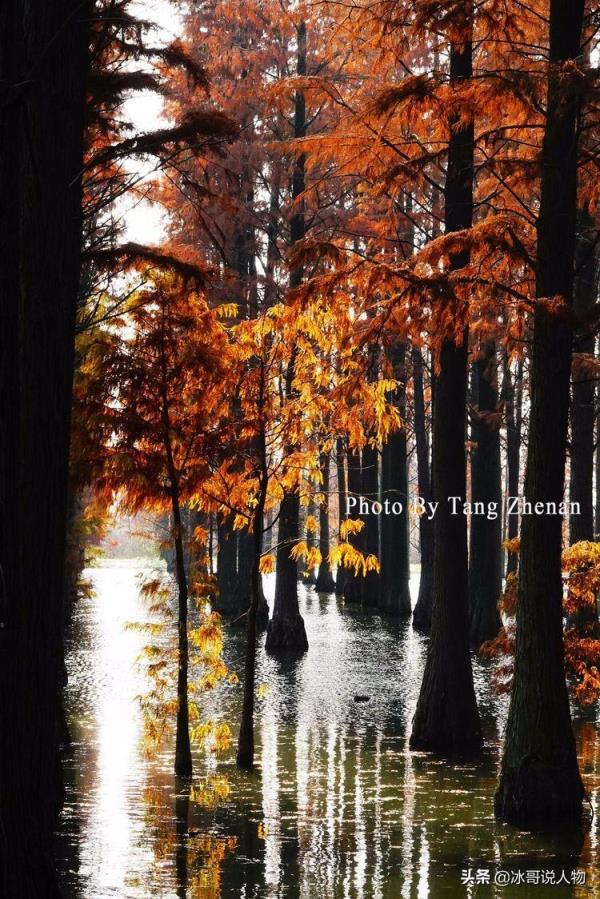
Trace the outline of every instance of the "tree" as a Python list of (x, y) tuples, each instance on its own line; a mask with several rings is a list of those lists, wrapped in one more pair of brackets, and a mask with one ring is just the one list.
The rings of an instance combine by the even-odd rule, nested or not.
[[(411, 748), (442, 752), (479, 749), (482, 741), (469, 653), (467, 613), (468, 584), (466, 516), (452, 514), (449, 497), (459, 497), (459, 504), (466, 498), (465, 443), (468, 331), (465, 324), (461, 333), (443, 338), (436, 375), (433, 417), (433, 477), (436, 495), (441, 501), (435, 518), (434, 559), (434, 590), (431, 632), (426, 665), (410, 740)], [(451, 131), (445, 188), (445, 219), (446, 233), (469, 228), (473, 224), (474, 136), (474, 120), (456, 116), (450, 122)], [(450, 84), (463, 85), (472, 75), (473, 4), (464, 4), (460, 16), (460, 42), (456, 38), (450, 48)], [(456, 272), (469, 263), (469, 251), (463, 250), (450, 255), (450, 267)]]
[[(424, 366), (422, 351), (415, 347), (412, 351), (415, 443), (417, 459), (417, 476), (419, 496), (427, 503), (432, 501), (433, 497), (431, 478), (430, 451), (426, 415), (423, 372)], [(433, 522), (429, 516), (423, 514), (419, 519), (419, 533), (421, 566), (418, 595), (413, 614), (413, 627), (426, 633), (430, 630), (433, 599), (433, 581), (434, 537)]]
[(471, 453), (471, 494), (473, 503), (483, 503), (483, 514), (473, 514), (471, 521), (469, 567), (469, 608), (471, 644), (476, 648), (497, 634), (501, 626), (498, 604), (502, 588), (502, 493), (500, 437), (500, 416), (498, 410), (497, 369), (495, 345), (484, 337), (484, 345), (481, 349), (481, 356), (473, 364), (474, 404), (472, 411), (471, 438), (473, 445)]
[[(393, 378), (399, 383), (394, 398), (397, 403), (402, 425), (400, 429), (391, 434), (382, 451), (381, 490), (384, 509), (386, 500), (391, 504), (392, 512), (381, 516), (381, 584), (380, 607), (383, 613), (405, 618), (411, 615), (409, 548), (409, 532), (408, 525), (409, 503), (407, 457), (406, 361), (407, 344), (396, 344), (389, 352)], [(394, 504), (401, 504), (401, 511), (394, 511)]]
[(321, 501), (319, 507), (319, 550), (321, 559), (315, 584), (316, 592), (331, 593), (335, 591), (335, 582), (329, 564), (329, 549), (330, 545), (329, 522), (330, 478), (330, 453), (326, 451), (321, 453), (319, 466), (321, 482)]
[(104, 439), (110, 448), (102, 479), (104, 490), (118, 495), (124, 508), (133, 511), (146, 508), (171, 514), (177, 588), (178, 661), (175, 772), (183, 776), (192, 774), (188, 677), (189, 661), (189, 629), (188, 620), (190, 587), (185, 559), (186, 538), (182, 510), (200, 481), (208, 476), (207, 459), (218, 449), (218, 439), (212, 423), (222, 402), (219, 386), (226, 364), (226, 336), (215, 312), (209, 309), (203, 297), (169, 275), (156, 275), (154, 286), (136, 295), (124, 324), (133, 330), (130, 337), (97, 339), (87, 365), (95, 366), (98, 378), (107, 382), (111, 398), (104, 408)]
[[(577, 203), (578, 97), (572, 87), (579, 82), (584, 3), (552, 0), (550, 7), (546, 105), (541, 164), (541, 198), (537, 225), (536, 278), (531, 384), (531, 408), (524, 495), (532, 502), (561, 502), (564, 487), (572, 334), (566, 311), (572, 307)], [(525, 516), (522, 523), (519, 587), (516, 611), (515, 669), (499, 785), (494, 802), (497, 817), (524, 826), (579, 818), (583, 792), (572, 729), (564, 669), (561, 561), (562, 521), (559, 515)]]
[(0, 187), (3, 199), (0, 214), (0, 305), (1, 309), (0, 430), (0, 561), (3, 581), (0, 650), (0, 714), (3, 724), (0, 739), (0, 883), (3, 894), (19, 899), (35, 895), (56, 896), (52, 838), (61, 792), (58, 758), (58, 698), (61, 658), (69, 428), (72, 385), (74, 326), (79, 275), (81, 232), (81, 179), (90, 4), (60, 0), (52, 5), (30, 0), (4, 3), (0, 12)]

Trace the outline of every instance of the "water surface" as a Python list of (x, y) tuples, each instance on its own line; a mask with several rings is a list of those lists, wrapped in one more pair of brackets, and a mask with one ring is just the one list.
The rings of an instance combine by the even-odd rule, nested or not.
[[(550, 836), (525, 834), (494, 821), (492, 809), (500, 741), (507, 701), (490, 693), (487, 670), (475, 659), (475, 679), (487, 747), (480, 761), (443, 762), (408, 751), (408, 738), (422, 673), (426, 643), (409, 625), (392, 623), (301, 586), (301, 605), (311, 650), (299, 659), (276, 659), (258, 651), (258, 681), (270, 688), (256, 709), (257, 769), (252, 775), (238, 773), (232, 752), (218, 759), (204, 753), (196, 754), (193, 800), (188, 783), (177, 782), (172, 773), (173, 749), (167, 744), (157, 758), (148, 759), (143, 752), (143, 726), (137, 697), (148, 688), (137, 662), (145, 637), (125, 625), (147, 617), (139, 592), (139, 576), (146, 562), (113, 562), (88, 572), (94, 591), (79, 601), (68, 651), (68, 711), (75, 745), (66, 760), (67, 798), (58, 842), (66, 894), (71, 899), (217, 899), (222, 896), (250, 899), (420, 899), (427, 897), (530, 897), (552, 889), (552, 897), (600, 895), (598, 827), (596, 816), (586, 828)], [(597, 810), (600, 745), (594, 713), (574, 713), (581, 766), (593, 808)], [(223, 685), (205, 700), (205, 714), (237, 726), (241, 689)], [(235, 628), (226, 632), (226, 656), (231, 669), (241, 672), (243, 633)], [(550, 885), (552, 881), (571, 879), (575, 870), (586, 883)], [(496, 877), (532, 881), (499, 886)]]

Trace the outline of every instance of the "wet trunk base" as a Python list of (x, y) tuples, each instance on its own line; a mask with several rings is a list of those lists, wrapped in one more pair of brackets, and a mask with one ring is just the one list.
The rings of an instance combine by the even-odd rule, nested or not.
[(324, 566), (324, 571), (321, 565), (315, 583), (315, 590), (319, 593), (334, 593), (336, 586), (334, 579), (328, 566)]
[(419, 586), (419, 593), (415, 607), (413, 611), (413, 628), (421, 634), (428, 634), (431, 630), (431, 612), (433, 608), (433, 569), (425, 571), (421, 570), (421, 580)]
[(429, 657), (427, 662), (422, 686), (413, 722), (410, 744), (411, 750), (430, 752), (441, 756), (478, 754), (483, 745), (482, 735), (470, 668), (470, 660), (462, 664), (449, 660), (433, 662)]
[[(267, 628), (270, 613), (268, 603), (264, 595), (262, 593), (257, 607), (256, 624), (258, 630), (263, 631)], [(235, 627), (243, 627), (246, 625), (247, 615), (247, 610), (243, 611), (239, 611), (237, 615), (230, 624)]]
[(412, 612), (410, 592), (408, 586), (403, 584), (397, 587), (388, 586), (382, 590), (380, 605), (380, 609), (382, 614), (388, 617), (393, 617), (403, 619), (410, 619)]
[(501, 629), (502, 624), (498, 610), (496, 606), (488, 602), (484, 605), (480, 604), (472, 609), (470, 617), (470, 640), (471, 646), (475, 649), (479, 649), (483, 643), (496, 637)]
[(279, 651), (290, 651), (303, 652), (308, 650), (309, 646), (302, 616), (298, 614), (293, 617), (275, 616), (268, 622), (266, 641), (266, 650), (270, 652)]
[(187, 748), (177, 745), (176, 750), (174, 771), (176, 775), (190, 777), (193, 772), (192, 758), (189, 746)]
[(463, 731), (461, 727), (455, 725), (451, 722), (441, 720), (435, 721), (430, 720), (412, 731), (409, 746), (412, 751), (428, 752), (442, 757), (461, 756), (472, 756), (477, 754), (481, 751), (483, 744), (481, 733), (478, 729), (471, 726)]
[(537, 756), (531, 755), (525, 757), (518, 766), (504, 769), (494, 800), (495, 815), (498, 819), (510, 824), (529, 829), (542, 829), (559, 824), (577, 823), (581, 818), (584, 790), (577, 766), (558, 759), (553, 765)]

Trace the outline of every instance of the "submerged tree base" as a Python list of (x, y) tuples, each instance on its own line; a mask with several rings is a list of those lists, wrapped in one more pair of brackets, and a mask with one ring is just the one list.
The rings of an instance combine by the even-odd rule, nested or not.
[(496, 604), (488, 603), (485, 607), (479, 604), (471, 610), (470, 621), (470, 644), (475, 649), (479, 649), (484, 642), (494, 639), (498, 634), (502, 627), (502, 623)]
[(314, 583), (315, 591), (319, 593), (334, 593), (336, 588), (335, 582), (329, 570), (324, 573), (319, 572), (319, 573)]
[(391, 588), (382, 590), (380, 607), (382, 614), (391, 617), (406, 619), (410, 618), (412, 613), (412, 609), (410, 593), (408, 586), (399, 589)]
[[(414, 719), (409, 745), (412, 750), (429, 752), (439, 755), (471, 754), (479, 752), (483, 746), (483, 742), (477, 706), (470, 671), (466, 664), (462, 677), (457, 676), (457, 666), (446, 665), (434, 666), (429, 662), (426, 668), (422, 687)], [(454, 672), (455, 683), (448, 683), (450, 672)]]
[(308, 650), (309, 646), (302, 616), (298, 614), (293, 617), (274, 616), (268, 623), (266, 641), (266, 651), (292, 651), (303, 652)]
[(568, 758), (558, 759), (553, 763), (536, 755), (528, 755), (516, 767), (506, 768), (502, 773), (499, 786), (494, 799), (495, 816), (500, 820), (528, 829), (542, 829), (553, 825), (578, 822), (581, 818), (583, 801), (585, 793), (576, 763), (572, 764)]

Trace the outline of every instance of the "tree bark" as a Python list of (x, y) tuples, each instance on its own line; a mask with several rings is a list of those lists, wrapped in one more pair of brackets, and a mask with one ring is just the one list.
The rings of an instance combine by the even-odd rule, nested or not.
[[(498, 606), (502, 590), (502, 487), (496, 356), (494, 343), (489, 341), (483, 349), (482, 357), (474, 363), (473, 372), (477, 408), (473, 409), (471, 436), (474, 444), (471, 459), (471, 491), (473, 503), (482, 502), (487, 514), (472, 514), (470, 538), (469, 599), (470, 639), (472, 647), (479, 648), (483, 642), (496, 636), (502, 626)], [(487, 511), (489, 504), (495, 504), (496, 518), (488, 518)]]
[[(245, 770), (251, 770), (254, 765), (254, 718), (256, 666), (257, 616), (261, 598), (261, 583), (260, 562), (262, 550), (262, 528), (268, 484), (268, 473), (266, 465), (266, 452), (264, 430), (259, 437), (258, 448), (260, 459), (260, 477), (258, 502), (254, 513), (252, 535), (253, 539), (252, 596), (247, 618), (246, 650), (244, 680), (244, 692), (236, 761), (238, 766)], [(264, 391), (264, 379), (262, 383)], [(263, 396), (261, 390), (261, 401)]]
[[(498, 818), (526, 827), (579, 819), (584, 792), (578, 767), (564, 668), (561, 560), (562, 540), (562, 516), (548, 514), (523, 516), (516, 621), (515, 667), (499, 786), (495, 798), (495, 811)], [(566, 308), (572, 307), (576, 226), (578, 142), (577, 138), (578, 96), (563, 77), (564, 63), (580, 57), (584, 0), (551, 0), (547, 111), (542, 152), (541, 200), (537, 227), (536, 296), (540, 299), (562, 297)], [(564, 487), (572, 334), (571, 326), (564, 309), (550, 310), (538, 301), (534, 314), (530, 423), (524, 496), (531, 502), (562, 502)]]
[(89, 5), (63, 0), (50, 4), (39, 0), (7, 1), (0, 7), (0, 391), (0, 563), (2, 574), (0, 603), (0, 894), (11, 899), (58, 896), (53, 859), (53, 833), (62, 791), (58, 757), (60, 679), (70, 412), (72, 396), (74, 327), (80, 265), (81, 233), (81, 181), (86, 77), (88, 64)]
[[(366, 445), (362, 452), (362, 464), (361, 468), (362, 480), (361, 493), (368, 505), (369, 512), (361, 517), (364, 522), (363, 537), (363, 550), (366, 555), (375, 555), (380, 561), (379, 528), (380, 517), (373, 512), (373, 503), (379, 502), (379, 453), (376, 448)], [(379, 606), (380, 592), (380, 574), (375, 571), (370, 571), (363, 577), (362, 592), (363, 605), (375, 608)]]
[[(362, 489), (361, 456), (360, 451), (349, 451), (347, 456), (348, 462), (348, 497), (359, 499)], [(359, 575), (355, 575), (353, 569), (346, 568), (345, 576), (344, 599), (350, 603), (359, 603), (362, 598), (363, 578)], [(364, 530), (354, 534), (348, 536), (349, 544), (362, 552), (364, 548)], [(358, 520), (358, 515), (351, 513), (348, 517), (354, 520)]]
[(171, 495), (175, 537), (176, 574), (178, 589), (178, 667), (177, 690), (177, 714), (175, 760), (175, 774), (188, 776), (192, 774), (192, 762), (189, 727), (188, 669), (189, 665), (188, 628), (188, 592), (183, 541), (183, 534), (179, 496), (175, 478), (171, 485)]
[[(346, 505), (347, 501), (347, 479), (346, 475), (344, 443), (343, 438), (336, 439), (336, 461), (338, 488), (338, 514), (340, 527), (347, 517)], [(335, 591), (336, 595), (343, 596), (345, 591), (345, 581), (347, 572), (343, 565), (339, 565), (336, 572), (335, 583)]]
[[(298, 578), (297, 563), (290, 557), (290, 551), (299, 538), (300, 524), (300, 503), (298, 494), (290, 493), (284, 496), (280, 509), (278, 546), (276, 556), (276, 578), (274, 611), (267, 630), (266, 648), (270, 651), (282, 650), (305, 651), (309, 648), (304, 623), (299, 611), (297, 582)], [(306, 233), (304, 202), (301, 197), (305, 189), (305, 154), (300, 153), (295, 160), (292, 176), (292, 200), (297, 202), (290, 223), (290, 242), (292, 246), (304, 238)], [(294, 118), (294, 138), (300, 139), (306, 136), (306, 108), (304, 92), (298, 89), (295, 93)], [(307, 52), (307, 37), (306, 24), (303, 20), (297, 27), (297, 75), (306, 76)], [(290, 272), (290, 288), (294, 289), (302, 283), (303, 272), (301, 266), (294, 266)], [(291, 396), (295, 364), (293, 353), (286, 375), (286, 394)]]
[[(466, 470), (465, 449), (468, 334), (465, 326), (460, 345), (447, 338), (442, 343), (434, 396), (433, 435), (433, 459), (435, 494), (440, 503), (435, 519), (434, 591), (431, 632), (426, 665), (410, 741), (411, 748), (442, 753), (477, 750), (483, 744), (473, 682), (468, 633), (468, 585), (467, 524), (465, 515), (452, 515), (448, 497), (466, 498)], [(474, 142), (474, 126), (472, 121), (465, 123), (455, 120), (449, 145), (445, 197), (445, 226), (447, 232), (470, 228), (473, 220)], [(472, 77), (472, 5), (470, 5), (468, 33), (461, 44), (453, 44), (450, 49), (450, 82), (457, 84)], [(469, 262), (468, 251), (452, 256), (451, 267), (457, 271)]]
[(215, 610), (224, 615), (231, 616), (239, 613), (237, 602), (237, 563), (236, 559), (237, 553), (237, 536), (227, 519), (220, 519), (217, 526), (217, 587), (218, 593), (215, 603)]
[[(406, 344), (396, 344), (390, 352), (394, 378), (400, 382), (392, 400), (398, 407), (402, 423), (401, 429), (391, 434), (382, 452), (382, 502), (389, 501), (391, 513), (385, 515), (385, 507), (381, 517), (381, 545), (380, 608), (385, 614), (403, 618), (409, 618), (412, 612), (409, 584), (410, 573), (409, 554), (407, 442), (406, 435), (406, 383), (405, 364)], [(396, 503), (402, 504), (402, 511), (397, 513), (392, 510)]]
[[(425, 407), (423, 373), (424, 366), (421, 350), (415, 346), (412, 351), (414, 407), (414, 424), (417, 461), (417, 471), (419, 495), (426, 503), (433, 499), (428, 432)], [(413, 628), (426, 634), (430, 632), (433, 600), (434, 527), (433, 520), (423, 514), (419, 519), (420, 560), (421, 564), (418, 598), (413, 613)]]
[[(306, 585), (314, 585), (316, 582), (316, 578), (314, 568), (307, 567), (302, 576), (302, 582)], [(309, 550), (316, 546), (316, 536), (313, 530), (305, 529), (305, 541)], [(315, 518), (317, 513), (317, 507), (313, 496), (311, 494), (306, 511), (307, 517)]]
[(280, 510), (277, 549), (276, 552), (276, 579), (273, 615), (268, 624), (266, 642), (266, 650), (271, 651), (307, 651), (308, 645), (304, 622), (299, 610), (297, 581), (298, 577), (297, 563), (289, 554), (298, 541), (300, 501), (298, 494), (285, 494)]
[[(503, 396), (505, 408), (506, 432), (507, 492), (508, 497), (518, 497), (519, 492), (521, 439), (522, 423), (523, 359), (519, 359), (514, 384), (508, 358), (504, 359)], [(519, 529), (519, 515), (507, 515), (506, 535), (509, 541), (518, 537)], [(506, 575), (517, 570), (518, 557), (516, 553), (507, 552)]]
[[(253, 533), (245, 529), (238, 532), (237, 584), (237, 616), (244, 616), (249, 609), (252, 599), (252, 574), (255, 550)], [(264, 594), (261, 575), (259, 579), (259, 591), (260, 597), (257, 612), (257, 626), (261, 629), (265, 629), (268, 623), (269, 615), (269, 607)], [(261, 554), (262, 552), (262, 544), (263, 522), (259, 523), (261, 538)]]
[(328, 593), (333, 593), (335, 589), (335, 582), (329, 566), (330, 541), (329, 534), (329, 501), (330, 479), (330, 460), (329, 453), (320, 453), (320, 467), (322, 478), (321, 492), (323, 493), (324, 499), (319, 508), (319, 549), (321, 556), (321, 562), (319, 566), (315, 587), (317, 592)]
[[(570, 544), (584, 540), (591, 541), (594, 537), (594, 501), (593, 486), (594, 464), (594, 428), (595, 416), (593, 375), (585, 374), (573, 375), (571, 407), (571, 447), (570, 502), (579, 504), (579, 513), (570, 515)], [(585, 317), (595, 304), (597, 293), (597, 254), (595, 244), (595, 224), (587, 212), (580, 211), (578, 216), (580, 232), (577, 243), (576, 258), (577, 277), (575, 281), (573, 306), (576, 317)], [(574, 352), (594, 357), (594, 335), (589, 326), (584, 325), (574, 336)]]

